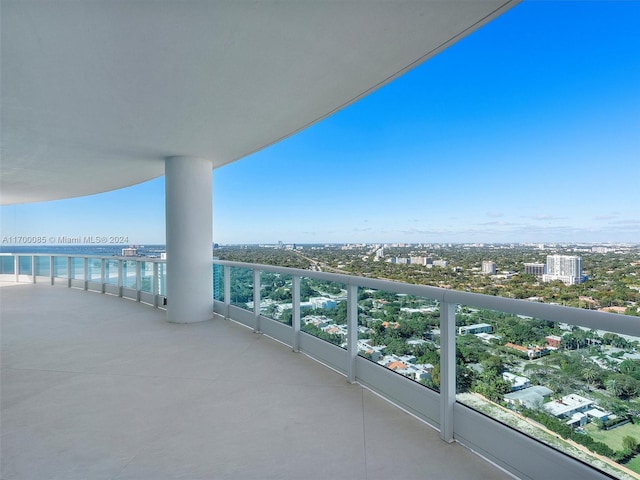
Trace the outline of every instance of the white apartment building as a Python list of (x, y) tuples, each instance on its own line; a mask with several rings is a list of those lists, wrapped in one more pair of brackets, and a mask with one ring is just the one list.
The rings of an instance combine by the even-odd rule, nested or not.
[(578, 284), (583, 282), (584, 279), (582, 273), (582, 260), (580, 256), (558, 255), (547, 255), (546, 272), (543, 276), (543, 281), (545, 282), (559, 280), (568, 285)]
[(482, 264), (482, 273), (485, 274), (489, 274), (491, 275), (496, 274), (496, 266), (495, 262), (491, 261), (483, 261)]

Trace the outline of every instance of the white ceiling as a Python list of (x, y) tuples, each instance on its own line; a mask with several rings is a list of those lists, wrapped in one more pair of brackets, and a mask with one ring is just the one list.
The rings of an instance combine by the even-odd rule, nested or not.
[(190, 155), (210, 158), (215, 168), (251, 154), (310, 125), (363, 96), (435, 54), (514, 5), (518, 0), (383, 1), (365, 0), (341, 1), (308, 0), (272, 1), (140, 0), (1, 0), (1, 204), (10, 204), (80, 196), (128, 186), (163, 175), (165, 156)]

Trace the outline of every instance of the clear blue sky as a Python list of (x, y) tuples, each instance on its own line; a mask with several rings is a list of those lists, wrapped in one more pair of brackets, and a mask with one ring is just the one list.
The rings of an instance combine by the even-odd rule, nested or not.
[[(640, 242), (640, 1), (569, 2), (525, 2), (399, 79), (339, 113), (278, 144), (213, 172), (214, 242), (224, 243), (424, 242)], [(164, 243), (164, 182), (162, 178), (133, 187), (83, 198), (1, 208), (3, 235), (126, 235), (136, 244)]]

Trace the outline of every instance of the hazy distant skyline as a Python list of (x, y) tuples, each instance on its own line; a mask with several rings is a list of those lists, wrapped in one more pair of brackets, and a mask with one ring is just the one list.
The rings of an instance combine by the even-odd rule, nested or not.
[[(275, 145), (213, 172), (214, 241), (221, 244), (296, 243), (379, 243), (640, 242), (640, 2), (524, 2), (399, 79), (327, 119)], [(134, 244), (164, 244), (164, 178), (160, 178), (134, 187), (75, 199), (1, 207), (2, 235), (74, 236), (79, 235), (124, 235)]]

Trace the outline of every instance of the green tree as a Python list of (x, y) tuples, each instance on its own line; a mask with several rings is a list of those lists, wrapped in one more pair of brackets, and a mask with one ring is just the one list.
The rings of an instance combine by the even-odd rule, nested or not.
[(602, 374), (601, 369), (594, 366), (589, 366), (583, 370), (583, 377), (589, 386), (594, 387), (601, 385), (602, 379)]
[(637, 380), (640, 380), (640, 360), (625, 359), (620, 365), (619, 368), (619, 372), (630, 376)]
[(484, 370), (484, 372), (491, 372), (492, 376), (497, 376), (503, 372), (504, 368), (502, 358), (496, 355), (488, 355), (483, 359), (482, 359), (480, 363)]
[(623, 393), (623, 388), (619, 381), (615, 378), (609, 378), (605, 383), (605, 384), (607, 391), (608, 391), (614, 395), (620, 397)]
[(638, 442), (635, 437), (633, 437), (628, 435), (623, 437), (622, 442), (622, 443), (624, 450), (629, 451), (627, 452), (633, 453), (637, 450), (638, 446)]

